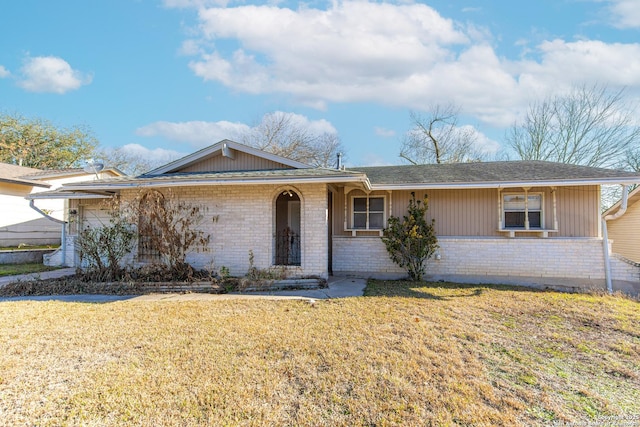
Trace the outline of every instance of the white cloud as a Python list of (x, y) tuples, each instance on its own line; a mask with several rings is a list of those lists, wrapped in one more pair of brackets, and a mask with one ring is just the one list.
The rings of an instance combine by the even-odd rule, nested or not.
[[(215, 51), (205, 54), (190, 64), (194, 72), (206, 80), (214, 80), (236, 89), (252, 93), (273, 92), (284, 92), (315, 99), (329, 86), (350, 86), (355, 89), (367, 86), (384, 79), (406, 79), (418, 68), (433, 65), (451, 55), (443, 46), (468, 43), (467, 37), (455, 28), (452, 21), (441, 17), (435, 10), (425, 5), (398, 5), (348, 1), (337, 2), (328, 10), (305, 8), (294, 10), (269, 6), (249, 6), (201, 9), (199, 13), (204, 40), (237, 39), (242, 48), (229, 53)], [(341, 94), (334, 91), (328, 94), (332, 100), (340, 100)], [(266, 62), (257, 60), (266, 56)]]
[[(566, 41), (558, 39), (521, 47), (523, 57), (513, 60), (497, 55), (489, 30), (470, 24), (461, 24), (445, 18), (431, 7), (419, 3), (396, 4), (379, 2), (335, 0), (327, 10), (305, 6), (295, 9), (273, 6), (201, 7), (198, 11), (200, 39), (191, 38), (182, 49), (194, 56), (189, 65), (193, 72), (205, 80), (218, 82), (237, 91), (254, 94), (287, 94), (300, 104), (324, 110), (330, 102), (371, 102), (416, 110), (424, 110), (435, 104), (454, 103), (461, 106), (462, 113), (473, 115), (491, 126), (508, 126), (533, 98), (564, 90), (577, 83), (597, 83), (615, 87), (640, 87), (640, 43), (607, 43), (595, 40)], [(640, 4), (616, 0), (618, 6)]]
[(375, 128), (374, 126), (374, 131), (376, 135), (387, 138), (392, 137), (396, 135), (396, 133), (394, 130), (388, 129), (381, 127), (376, 126)]
[(272, 113), (268, 113), (263, 120), (267, 119), (267, 116), (284, 116), (293, 127), (308, 129), (310, 133), (319, 135), (327, 133), (330, 134), (336, 134), (337, 132), (336, 128), (328, 121), (324, 119), (315, 120), (311, 120), (304, 115), (288, 112), (277, 111)]
[(609, 0), (610, 4), (609, 8), (614, 26), (621, 28), (640, 28), (640, 2), (637, 0)]
[(144, 159), (148, 159), (152, 160), (154, 164), (164, 164), (186, 155), (187, 154), (173, 150), (169, 150), (161, 148), (150, 149), (138, 144), (126, 144), (120, 148), (123, 152), (132, 156), (133, 157), (138, 157)]
[(7, 70), (4, 66), (0, 65), (0, 78), (5, 78), (9, 76), (10, 76), (11, 73)]
[(134, 132), (138, 135), (147, 137), (160, 136), (173, 141), (188, 143), (194, 146), (205, 146), (213, 144), (224, 139), (234, 139), (250, 130), (250, 127), (245, 124), (225, 121), (213, 122), (199, 121), (177, 122), (158, 121), (139, 128)]
[[(243, 123), (223, 121), (214, 122), (198, 121), (176, 122), (159, 121), (136, 129), (136, 135), (147, 137), (159, 136), (174, 141), (187, 143), (195, 147), (201, 147), (213, 144), (224, 139), (236, 140), (240, 142), (251, 134), (259, 125), (252, 127)], [(291, 126), (307, 129), (310, 133), (321, 134), (327, 133), (336, 134), (337, 130), (331, 123), (324, 119), (316, 120), (311, 120), (305, 116), (294, 113), (275, 111), (269, 115), (284, 115)]]
[(475, 148), (481, 153), (485, 154), (492, 155), (498, 152), (501, 148), (501, 144), (487, 136), (474, 127), (470, 125), (464, 125), (459, 127), (460, 132), (472, 134), (475, 142)]
[(32, 92), (43, 92), (63, 94), (68, 91), (77, 89), (83, 85), (91, 83), (92, 77), (71, 68), (70, 64), (61, 58), (52, 56), (41, 56), (39, 57), (28, 58), (21, 69), (22, 75), (22, 79), (17, 83), (23, 88)]
[(524, 94), (528, 93), (532, 96), (546, 95), (553, 92), (565, 92), (577, 84), (602, 84), (612, 87), (640, 88), (640, 44), (608, 43), (592, 40), (570, 42), (557, 39), (552, 41), (546, 41), (537, 46), (537, 51), (541, 56), (540, 61), (524, 60), (509, 65), (518, 76), (518, 84), (520, 91)]

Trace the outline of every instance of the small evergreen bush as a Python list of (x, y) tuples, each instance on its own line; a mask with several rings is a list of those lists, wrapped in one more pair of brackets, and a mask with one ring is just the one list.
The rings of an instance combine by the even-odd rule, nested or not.
[(434, 230), (435, 220), (427, 221), (425, 217), (428, 207), (428, 199), (426, 194), (423, 201), (416, 200), (415, 193), (412, 191), (406, 215), (401, 219), (392, 215), (388, 220), (388, 225), (383, 231), (382, 239), (393, 262), (406, 270), (412, 280), (422, 280), (426, 268), (425, 263), (435, 252), (439, 248)]

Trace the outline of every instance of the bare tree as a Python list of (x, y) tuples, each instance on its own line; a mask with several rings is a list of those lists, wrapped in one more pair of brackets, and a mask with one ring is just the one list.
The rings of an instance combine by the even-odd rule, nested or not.
[(522, 122), (513, 125), (506, 137), (507, 144), (513, 148), (517, 156), (524, 160), (543, 160), (599, 167), (619, 168), (624, 163), (626, 154), (639, 149), (640, 139), (640, 129), (634, 116), (634, 109), (624, 98), (624, 89), (612, 93), (606, 86), (596, 86), (590, 87), (576, 87), (569, 94), (550, 97), (541, 102), (532, 104)]
[(453, 105), (444, 106), (436, 105), (431, 112), (425, 115), (414, 112), (410, 113), (412, 124), (411, 130), (405, 135), (400, 153), (400, 157), (413, 164), (444, 163), (455, 163), (484, 160), (485, 156), (476, 148), (477, 134), (472, 127), (458, 127), (459, 108)]
[(319, 167), (330, 167), (334, 165), (337, 153), (343, 151), (342, 144), (337, 134), (333, 132), (319, 131), (312, 129), (309, 124), (297, 119), (298, 116), (281, 112), (273, 112), (265, 115), (260, 122), (241, 138), (241, 142), (265, 151), (291, 159)]
[(629, 169), (640, 173), (640, 147), (628, 150), (625, 155), (625, 169)]
[(124, 147), (119, 147), (115, 148), (105, 148), (98, 151), (95, 155), (98, 158), (102, 159), (107, 166), (117, 168), (129, 175), (136, 176), (149, 171), (165, 164), (173, 160), (178, 157), (154, 157), (145, 156), (128, 150)]

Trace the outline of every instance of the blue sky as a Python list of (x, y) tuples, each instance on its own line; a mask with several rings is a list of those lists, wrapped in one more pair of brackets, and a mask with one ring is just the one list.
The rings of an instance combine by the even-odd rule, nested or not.
[(282, 111), (320, 131), (337, 132), (345, 144), (348, 165), (398, 164), (402, 136), (410, 127), (409, 111), (428, 111), (432, 105), (454, 103), (462, 109), (461, 125), (473, 126), (479, 134), (479, 148), (490, 154), (506, 149), (501, 145), (506, 129), (525, 112), (530, 102), (580, 84), (603, 84), (613, 88), (625, 87), (628, 100), (640, 100), (640, 0), (458, 0), (378, 2), (355, 1), (261, 2), (214, 0), (21, 0), (4, 3), (0, 20), (0, 111), (48, 119), (59, 126), (88, 125), (104, 147), (121, 147), (149, 156), (185, 154), (250, 129), (268, 112)]

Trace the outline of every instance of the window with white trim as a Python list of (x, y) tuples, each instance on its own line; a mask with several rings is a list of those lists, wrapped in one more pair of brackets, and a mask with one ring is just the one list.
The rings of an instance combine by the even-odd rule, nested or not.
[(543, 202), (542, 193), (521, 193), (517, 194), (503, 194), (503, 228), (508, 229), (516, 228), (529, 229), (543, 228)]
[(352, 229), (371, 230), (382, 230), (385, 226), (386, 215), (385, 214), (385, 196), (354, 196), (352, 199)]

